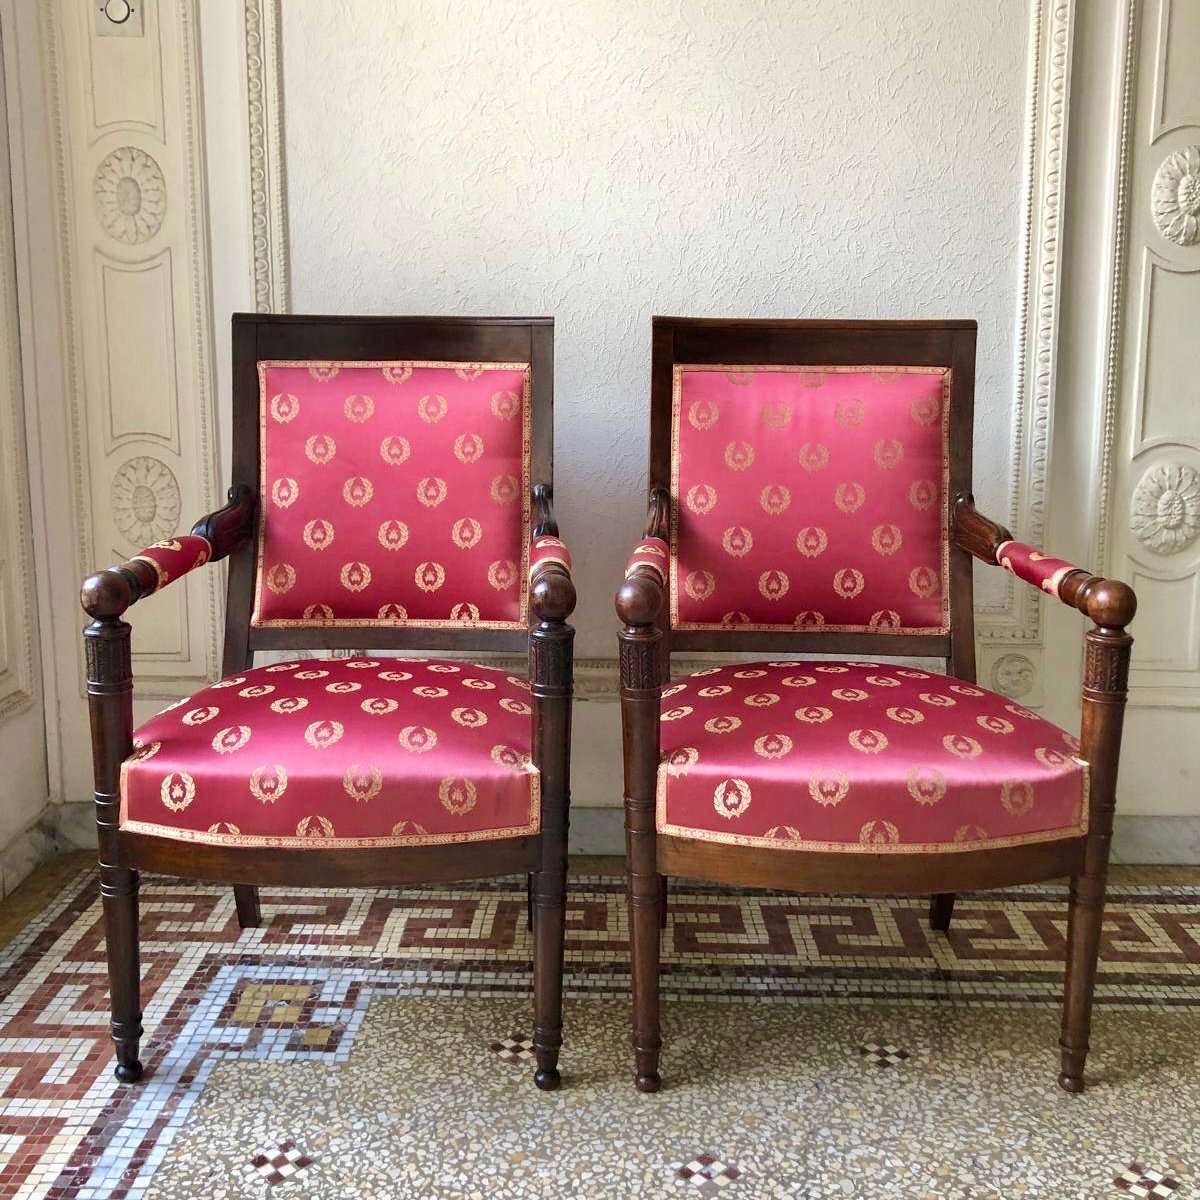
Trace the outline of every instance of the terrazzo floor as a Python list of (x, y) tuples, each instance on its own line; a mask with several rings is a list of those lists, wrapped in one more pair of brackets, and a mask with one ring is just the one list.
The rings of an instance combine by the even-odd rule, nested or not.
[(664, 1091), (644, 1097), (630, 1087), (623, 881), (611, 874), (575, 874), (568, 920), (568, 985), (562, 1091), (546, 1095), (533, 1088), (524, 880), (360, 893), (264, 891), (262, 927), (239, 931), (229, 888), (146, 879), (142, 907), (146, 1079), (128, 1088), (112, 1080), (99, 912), (91, 869), (65, 873), (0, 955), (0, 1196), (69, 1198), (648, 1197), (814, 1200), (851, 1197), (1092, 1200), (1116, 1196), (1200, 1198), (1200, 870), (1117, 868), (1107, 919), (1087, 1093), (1072, 1098), (1054, 1086), (1065, 903), (1061, 887), (1042, 886), (961, 897), (949, 935), (929, 932), (922, 901), (779, 895), (675, 884), (664, 944)]

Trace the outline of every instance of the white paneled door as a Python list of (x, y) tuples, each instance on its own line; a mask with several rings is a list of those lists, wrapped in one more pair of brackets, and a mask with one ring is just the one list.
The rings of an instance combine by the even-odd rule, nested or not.
[(1124, 188), (1122, 263), (1113, 312), (1116, 333), (1102, 438), (1104, 492), (1097, 551), (1103, 569), (1132, 583), (1139, 597), (1123, 790), (1134, 809), (1144, 805), (1159, 813), (1200, 814), (1200, 75), (1195, 67), (1200, 47), (1200, 5), (1190, 0), (1144, 0), (1135, 14), (1131, 38), (1125, 127), (1119, 164)]
[(0, 890), (6, 894), (33, 864), (36, 844), (22, 837), (42, 812), (48, 795), (46, 738), (37, 653), (37, 605), (31, 539), (29, 483), (24, 432), (23, 394), (17, 304), (12, 193), (9, 185), (7, 123), (3, 112), (4, 90), (0, 86), (0, 765), (0, 861)]

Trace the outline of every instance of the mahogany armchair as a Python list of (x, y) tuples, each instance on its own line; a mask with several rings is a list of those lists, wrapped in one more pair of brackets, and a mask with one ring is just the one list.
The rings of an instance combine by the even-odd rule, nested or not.
[[(257, 885), (370, 886), (528, 873), (534, 933), (535, 1081), (542, 1090), (558, 1086), (569, 763), (574, 587), (551, 508), (553, 325), (551, 319), (385, 318), (238, 315), (233, 318), (233, 482), (227, 505), (192, 528), (84, 581), (81, 600), (92, 621), (84, 630), (95, 774), (95, 798), (118, 1080), (141, 1077), (137, 875), (140, 869), (233, 883), (241, 926), (259, 923)], [(223, 678), (133, 729), (129, 607), (202, 565), (229, 559)], [(256, 652), (340, 648), (358, 651), (528, 652), (528, 676), (455, 658), (361, 657), (253, 664)]]
[[(1066, 985), (1059, 1082), (1068, 1092), (1082, 1091), (1103, 906), (1135, 600), (1131, 589), (1024, 545), (975, 510), (971, 496), (975, 322), (726, 321), (656, 318), (653, 331), (649, 516), (618, 596), (636, 1087), (653, 1092), (660, 1086), (659, 943), (669, 875), (728, 884), (841, 892), (930, 894), (933, 928), (948, 929), (956, 892), (1070, 876)], [(1089, 616), (1079, 740), (1011, 700), (975, 684), (972, 558), (1004, 568)], [(706, 668), (672, 680), (669, 655), (673, 652), (773, 653), (778, 659)], [(858, 658), (796, 661), (803, 654), (940, 659), (946, 674)]]

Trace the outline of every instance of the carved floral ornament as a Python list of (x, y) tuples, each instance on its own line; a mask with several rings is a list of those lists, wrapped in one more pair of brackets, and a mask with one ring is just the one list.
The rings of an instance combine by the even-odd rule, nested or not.
[(143, 243), (154, 237), (162, 226), (166, 209), (166, 182), (159, 164), (150, 154), (134, 146), (123, 146), (109, 153), (101, 162), (94, 177), (93, 192), (98, 220), (105, 232), (117, 241), (132, 245)]
[(1200, 241), (1200, 146), (1193, 145), (1168, 155), (1159, 166), (1152, 185), (1152, 211), (1155, 224), (1164, 237), (1182, 246), (1190, 246)]
[(1133, 531), (1142, 543), (1155, 552), (1165, 555), (1179, 552), (1192, 543), (1200, 533), (1200, 472), (1181, 463), (1168, 462), (1154, 465), (1145, 472), (1134, 490), (1131, 507), (1130, 522)]
[(141, 547), (174, 533), (181, 511), (181, 494), (175, 475), (166, 464), (151, 456), (137, 456), (122, 463), (115, 473), (112, 481), (110, 499), (114, 521), (121, 534), (134, 546)]
[(992, 686), (995, 691), (1015, 699), (1029, 694), (1033, 688), (1037, 671), (1032, 661), (1024, 655), (1017, 653), (1006, 653), (997, 658), (992, 668), (991, 677)]

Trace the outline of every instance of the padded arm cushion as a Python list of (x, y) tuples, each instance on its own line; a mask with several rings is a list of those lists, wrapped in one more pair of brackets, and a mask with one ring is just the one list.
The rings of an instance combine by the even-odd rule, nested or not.
[(146, 563), (153, 569), (155, 581), (153, 591), (157, 591), (195, 569), (209, 562), (212, 556), (212, 546), (207, 538), (193, 533), (154, 543), (133, 557), (130, 561)]
[(1050, 556), (1041, 550), (1014, 540), (1001, 542), (996, 551), (996, 561), (1015, 576), (1061, 600), (1061, 586), (1065, 579), (1073, 573), (1086, 570), (1063, 559)]
[(566, 544), (559, 537), (548, 535), (541, 535), (534, 538), (531, 543), (529, 558), (529, 576), (531, 584), (540, 571), (550, 565), (558, 565), (570, 576), (572, 565), (572, 559)]
[(629, 578), (635, 571), (645, 568), (655, 573), (661, 582), (665, 584), (669, 552), (667, 544), (664, 540), (656, 537), (646, 537), (636, 546), (626, 565), (624, 577)]

